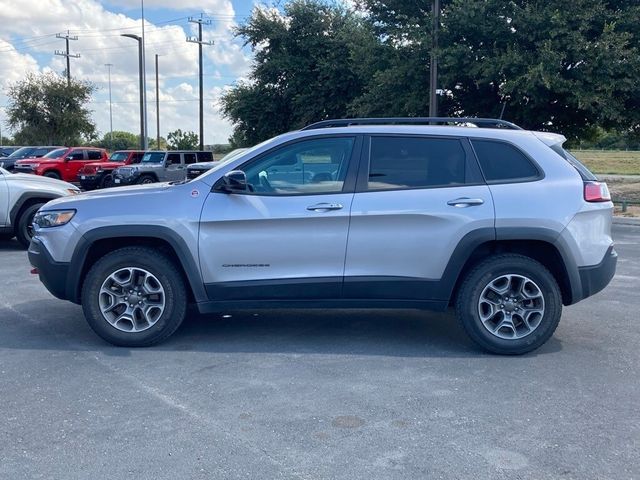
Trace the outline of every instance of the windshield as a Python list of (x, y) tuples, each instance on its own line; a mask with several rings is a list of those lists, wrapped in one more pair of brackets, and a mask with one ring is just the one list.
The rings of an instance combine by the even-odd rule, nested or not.
[(110, 156), (109, 161), (114, 162), (123, 162), (127, 159), (128, 155), (128, 153), (124, 152), (115, 152)]
[(145, 153), (142, 159), (142, 163), (160, 163), (163, 161), (165, 154), (164, 152), (152, 152), (148, 153)]
[(64, 149), (57, 149), (50, 152), (46, 154), (43, 158), (52, 158), (56, 159), (62, 157), (65, 153), (68, 150), (63, 148)]
[(22, 147), (10, 154), (7, 158), (25, 158), (29, 156), (34, 149), (31, 147)]

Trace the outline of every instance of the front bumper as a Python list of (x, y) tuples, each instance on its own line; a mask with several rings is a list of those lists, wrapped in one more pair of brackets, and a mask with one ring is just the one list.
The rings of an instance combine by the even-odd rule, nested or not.
[(60, 299), (66, 300), (70, 299), (67, 290), (68, 279), (70, 264), (68, 263), (54, 261), (51, 255), (46, 248), (38, 238), (34, 236), (28, 250), (28, 257), (30, 262), (33, 267), (37, 268), (40, 280), (51, 294)]
[(114, 186), (129, 185), (131, 185), (136, 184), (139, 177), (139, 175), (133, 175), (125, 177), (117, 174), (113, 176), (113, 178)]
[(103, 175), (96, 175), (78, 174), (78, 180), (80, 184), (83, 189), (88, 190), (96, 189), (99, 185), (102, 179)]
[(35, 172), (36, 171), (32, 169), (31, 166), (26, 166), (14, 165), (14, 172), (19, 173), (23, 173), (34, 174)]
[(599, 292), (608, 285), (615, 274), (617, 263), (617, 254), (612, 244), (607, 251), (602, 261), (597, 265), (579, 268), (579, 272), (582, 290), (582, 298), (586, 298)]

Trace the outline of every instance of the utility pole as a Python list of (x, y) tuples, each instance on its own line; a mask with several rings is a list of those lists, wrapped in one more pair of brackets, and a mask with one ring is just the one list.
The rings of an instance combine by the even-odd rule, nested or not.
[(108, 68), (108, 74), (109, 96), (109, 107), (110, 129), (110, 139), (109, 144), (111, 151), (113, 148), (113, 134), (112, 111), (112, 102), (111, 79), (111, 68), (114, 65), (109, 63), (104, 65)]
[(55, 38), (64, 39), (66, 44), (66, 51), (55, 50), (55, 55), (63, 56), (66, 57), (66, 69), (67, 81), (69, 85), (71, 80), (70, 71), (70, 58), (78, 58), (81, 56), (78, 54), (70, 54), (69, 47), (69, 40), (78, 40), (78, 36), (72, 36), (69, 34), (69, 30), (67, 30), (67, 34), (57, 34)]
[(203, 41), (202, 36), (202, 25), (211, 25), (211, 20), (207, 20), (203, 19), (203, 15), (201, 13), (200, 18), (189, 17), (189, 23), (198, 23), (198, 37), (187, 37), (187, 42), (196, 43), (198, 44), (199, 52), (199, 149), (204, 151), (204, 139), (203, 116), (203, 66), (202, 45), (213, 45), (214, 41)]
[(155, 53), (155, 81), (156, 95), (155, 93), (156, 101), (156, 124), (157, 130), (156, 145), (156, 149), (159, 150), (161, 149), (160, 144), (160, 127), (159, 104), (159, 90), (158, 67), (158, 59), (159, 55)]
[(433, 20), (432, 27), (432, 45), (430, 59), (430, 88), (429, 111), (429, 117), (437, 117), (438, 113), (437, 102), (438, 59), (438, 35), (440, 11), (440, 0), (433, 0), (432, 9), (432, 16)]

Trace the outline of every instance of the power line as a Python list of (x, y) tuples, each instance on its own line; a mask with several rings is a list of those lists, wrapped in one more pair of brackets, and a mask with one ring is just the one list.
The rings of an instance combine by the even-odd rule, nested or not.
[(70, 78), (71, 80), (70, 71), (70, 59), (71, 57), (75, 58), (79, 58), (81, 56), (78, 54), (70, 54), (69, 47), (69, 40), (78, 40), (78, 36), (71, 36), (67, 30), (67, 34), (57, 34), (55, 38), (64, 39), (66, 44), (66, 53), (59, 50), (55, 50), (54, 54), (57, 55), (66, 57), (66, 65), (67, 83), (70, 84)]

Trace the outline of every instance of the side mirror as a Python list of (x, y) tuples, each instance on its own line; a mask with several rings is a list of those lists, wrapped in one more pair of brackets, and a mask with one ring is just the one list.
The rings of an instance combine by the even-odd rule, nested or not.
[(222, 178), (222, 182), (219, 189), (227, 193), (242, 192), (250, 191), (249, 190), (247, 179), (245, 172), (241, 170), (234, 170), (225, 174)]

